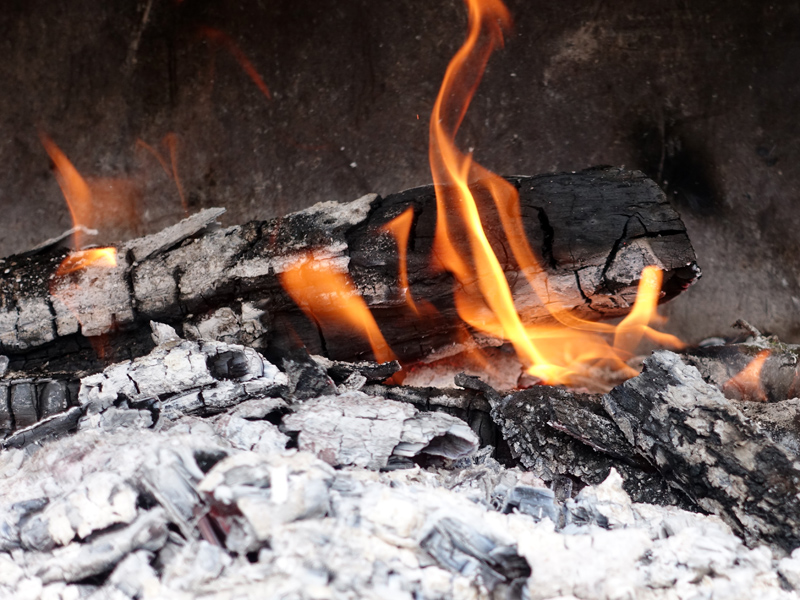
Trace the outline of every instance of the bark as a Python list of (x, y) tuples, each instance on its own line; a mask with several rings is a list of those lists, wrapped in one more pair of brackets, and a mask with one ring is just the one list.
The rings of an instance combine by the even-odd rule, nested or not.
[[(171, 323), (191, 336), (259, 346), (274, 335), (296, 335), (314, 353), (347, 360), (371, 357), (365, 341), (353, 338), (353, 332), (308, 321), (281, 287), (278, 276), (302, 253), (313, 251), (315, 259), (350, 275), (398, 357), (412, 361), (450, 348), (463, 328), (453, 305), (453, 278), (430, 264), (436, 217), (434, 189), (430, 185), (383, 198), (371, 194), (348, 204), (326, 203), (278, 219), (222, 229), (211, 226), (220, 209), (207, 210), (159, 234), (118, 245), (118, 266), (111, 268), (91, 266), (61, 277), (54, 274), (67, 252), (54, 246), (0, 261), (0, 352), (10, 355), (14, 368), (26, 368), (87, 346), (81, 337), (102, 337), (115, 359), (149, 351), (145, 335), (137, 335), (152, 320)], [(640, 173), (613, 168), (597, 168), (576, 173), (510, 178), (520, 192), (523, 226), (532, 247), (537, 251), (550, 287), (576, 316), (594, 319), (622, 316), (630, 309), (642, 267), (656, 263), (665, 270), (664, 301), (676, 295), (700, 275), (684, 226), (656, 184)], [(483, 223), (527, 323), (550, 321), (547, 305), (531, 291), (501, 234), (496, 215), (484, 207)], [(380, 227), (410, 206), (415, 216), (410, 236), (408, 266), (411, 295), (419, 302), (429, 302), (439, 313), (436, 318), (418, 318), (405, 303), (404, 291), (399, 288), (397, 243)], [(492, 206), (484, 190), (475, 189), (482, 207)]]
[(696, 508), (681, 493), (673, 491), (664, 477), (637, 453), (617, 426), (604, 411), (599, 396), (573, 393), (565, 389), (551, 386), (536, 386), (530, 389), (506, 395), (493, 403), (491, 415), (509, 446), (512, 456), (531, 472), (546, 481), (556, 481), (561, 477), (571, 477), (585, 484), (596, 484), (605, 479), (613, 467), (622, 475), (624, 488), (634, 501)]
[(685, 364), (673, 353), (661, 351), (646, 360), (643, 374), (617, 387), (604, 397), (604, 406), (631, 444), (658, 469), (672, 485), (682, 490), (701, 507), (720, 516), (751, 545), (763, 541), (789, 552), (800, 545), (800, 470), (796, 455), (744, 414), (737, 403), (727, 399), (719, 388), (705, 382), (695, 368)]

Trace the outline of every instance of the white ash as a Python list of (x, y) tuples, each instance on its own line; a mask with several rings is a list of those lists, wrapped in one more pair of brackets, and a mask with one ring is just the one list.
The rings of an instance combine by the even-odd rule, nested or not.
[(325, 396), (307, 401), (296, 408), (296, 412), (284, 418), (283, 423), (287, 431), (298, 432), (298, 445), (301, 450), (309, 450), (333, 466), (349, 465), (377, 469), (386, 467), (391, 456), (412, 457), (422, 453), (456, 459), (469, 455), (478, 447), (478, 438), (465, 422), (444, 413), (420, 412), (410, 404), (369, 395), (356, 391), (347, 391), (337, 396)]
[[(120, 429), (112, 433), (89, 429), (31, 451), (15, 450), (4, 453), (0, 462), (0, 493), (5, 535), (58, 505), (73, 505), (76, 497), (90, 497), (98, 481), (122, 480), (121, 495), (134, 488), (151, 500), (120, 511), (118, 503), (98, 501), (96, 513), (125, 515), (116, 526), (83, 538), (77, 532), (99, 524), (98, 515), (81, 509), (68, 514), (74, 537), (54, 539), (52, 550), (30, 549), (21, 538), (7, 539), (0, 554), (0, 597), (63, 598), (264, 598), (477, 598), (524, 597), (535, 599), (574, 597), (583, 599), (798, 598), (795, 592), (782, 589), (780, 581), (798, 583), (800, 556), (776, 561), (766, 546), (749, 551), (720, 520), (675, 509), (630, 503), (615, 472), (602, 485), (588, 488), (562, 506), (554, 505), (560, 524), (516, 510), (504, 515), (500, 510), (516, 488), (541, 485), (527, 473), (503, 467), (488, 457), (458, 468), (410, 469), (382, 472), (353, 467), (336, 470), (309, 452), (282, 449), (240, 450), (225, 437), (225, 429), (202, 425), (199, 419), (189, 416), (166, 431)], [(199, 536), (200, 521), (212, 519), (228, 532), (224, 547)], [(211, 452), (223, 457), (205, 474), (197, 463)], [(86, 576), (110, 573), (102, 583), (85, 583)], [(186, 539), (167, 532), (170, 522), (186, 533)], [(50, 503), (35, 511), (35, 499), (47, 497)], [(157, 483), (152, 478), (154, 467), (165, 472)], [(31, 511), (22, 518), (20, 505), (26, 500)], [(79, 453), (81, 461), (64, 461)]]
[[(765, 546), (748, 549), (720, 519), (674, 508), (632, 503), (614, 470), (601, 485), (587, 487), (563, 504), (533, 474), (498, 464), (486, 448), (476, 451), (477, 439), (465, 423), (447, 414), (420, 412), (409, 405), (342, 387), (337, 394), (295, 403), (261, 393), (286, 376), (260, 356), (220, 342), (182, 340), (166, 327), (153, 325), (158, 347), (148, 356), (111, 367), (82, 381), (81, 397), (89, 414), (73, 436), (0, 452), (0, 598), (94, 599), (293, 598), (497, 599), (502, 598), (608, 600), (765, 599), (800, 599), (800, 551), (780, 560)], [(206, 418), (182, 411), (180, 400), (209, 390), (232, 403)], [(154, 397), (173, 412), (153, 425), (150, 412), (130, 406)], [(440, 457), (436, 467), (423, 468), (411, 461), (425, 451)], [(218, 369), (233, 371), (234, 378), (220, 381)], [(300, 449), (286, 449), (293, 433)], [(399, 460), (408, 468), (386, 470)]]
[(107, 420), (112, 413), (115, 404), (161, 399), (164, 418), (172, 418), (203, 409), (219, 412), (226, 407), (235, 405), (253, 395), (268, 395), (271, 390), (288, 383), (287, 377), (252, 348), (212, 341), (197, 342), (180, 339), (172, 328), (164, 324), (152, 323), (153, 339), (158, 345), (149, 355), (112, 365), (102, 372), (82, 378), (78, 401), (88, 414), (87, 419), (95, 425), (104, 417), (98, 416), (102, 412)]
[(223, 208), (209, 208), (200, 211), (157, 233), (133, 240), (121, 246), (121, 253), (131, 251), (134, 261), (139, 262), (149, 257), (159, 253), (208, 228), (227, 210)]
[(232, 307), (222, 307), (210, 314), (202, 315), (191, 320), (184, 324), (184, 333), (189, 340), (210, 340), (253, 347), (257, 347), (257, 341), (267, 332), (259, 318), (264, 314), (263, 310), (258, 309), (251, 303), (244, 302), (236, 310)]

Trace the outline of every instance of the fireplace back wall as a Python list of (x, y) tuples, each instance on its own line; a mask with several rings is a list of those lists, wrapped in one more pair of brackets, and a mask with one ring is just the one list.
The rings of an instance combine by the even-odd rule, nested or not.
[[(173, 155), (189, 212), (215, 205), (227, 207), (226, 224), (273, 217), (325, 200), (350, 200), (370, 191), (386, 194), (430, 182), (427, 154), (427, 121), (448, 61), (465, 37), (467, 12), (459, 0), (72, 0), (68, 2), (6, 0), (0, 18), (0, 165), (0, 255), (21, 251), (70, 227), (69, 215), (38, 134), (49, 134), (82, 173), (115, 198), (118, 217), (103, 228), (106, 240), (152, 232), (181, 218), (184, 212), (172, 172), (167, 134), (174, 134)], [(494, 55), (461, 132), (461, 147), (474, 147), (476, 159), (500, 174), (532, 174), (610, 164), (642, 169), (662, 184), (686, 223), (705, 276), (694, 288), (666, 307), (671, 331), (690, 341), (730, 332), (730, 324), (740, 317), (789, 341), (800, 341), (800, 210), (795, 206), (800, 192), (800, 34), (800, 2), (702, 0), (679, 2), (508, 0), (516, 25), (503, 50)], [(238, 47), (271, 90), (268, 100), (235, 57)]]

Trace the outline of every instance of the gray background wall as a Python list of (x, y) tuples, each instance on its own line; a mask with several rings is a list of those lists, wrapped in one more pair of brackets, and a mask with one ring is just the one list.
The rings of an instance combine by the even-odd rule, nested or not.
[[(104, 235), (111, 239), (155, 231), (184, 215), (175, 184), (138, 139), (168, 154), (162, 140), (171, 131), (177, 138), (176, 161), (190, 212), (206, 206), (227, 206), (226, 224), (275, 216), (324, 200), (349, 200), (369, 191), (387, 194), (431, 181), (427, 163), (427, 122), (445, 67), (466, 34), (466, 10), (459, 0), (118, 0), (2, 0), (0, 28), (0, 255), (23, 250), (69, 227), (69, 217), (38, 134), (48, 133), (82, 172), (117, 200), (116, 209), (105, 208)], [(592, 1), (508, 0), (516, 25), (504, 49), (493, 57), (459, 139), (487, 167), (504, 174), (532, 174), (610, 163), (642, 169), (662, 183), (686, 222), (705, 275), (699, 284), (666, 308), (671, 330), (691, 340), (729, 331), (729, 325), (740, 316), (789, 340), (800, 341), (800, 209), (796, 208), (800, 189), (800, 3), (756, 0)], [(226, 33), (251, 61), (273, 94), (267, 101), (229, 52), (202, 33), (207, 26)]]

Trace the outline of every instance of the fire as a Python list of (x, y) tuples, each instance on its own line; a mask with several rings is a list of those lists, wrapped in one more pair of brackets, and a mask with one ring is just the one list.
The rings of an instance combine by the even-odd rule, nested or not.
[[(507, 8), (498, 0), (469, 0), (469, 35), (449, 65), (431, 117), (429, 156), (434, 181), (437, 185), (437, 226), (434, 245), (437, 261), (457, 279), (456, 302), (460, 317), (474, 328), (509, 341), (530, 374), (550, 384), (583, 382), (599, 366), (631, 377), (637, 372), (626, 364), (641, 339), (646, 336), (668, 346), (681, 347), (681, 341), (651, 329), (648, 324), (654, 318), (661, 285), (661, 272), (655, 267), (647, 267), (642, 274), (636, 302), (630, 314), (616, 327), (584, 321), (569, 314), (547, 286), (546, 279), (523, 230), (517, 192), (513, 185), (476, 163), (470, 154), (463, 154), (455, 145), (456, 136), (492, 51), (503, 45), (503, 33), (510, 28), (511, 20)], [(490, 193), (514, 257), (532, 289), (549, 308), (557, 325), (533, 328), (525, 325), (516, 309), (506, 277), (485, 233), (473, 189), (481, 189)], [(613, 334), (613, 343), (609, 343), (603, 334)]]
[(86, 245), (85, 237), (88, 230), (104, 227), (121, 227), (128, 231), (134, 230), (139, 223), (139, 216), (137, 208), (137, 191), (135, 183), (125, 178), (84, 178), (60, 148), (46, 134), (40, 134), (41, 141), (55, 168), (55, 176), (67, 204), (75, 231), (73, 240), (75, 247), (80, 249)]
[[(74, 242), (78, 249), (67, 255), (59, 265), (50, 284), (50, 291), (54, 298), (63, 304), (83, 327), (84, 321), (81, 312), (81, 291), (80, 274), (96, 269), (101, 271), (117, 268), (117, 250), (111, 247), (80, 249), (84, 242), (83, 236), (87, 228), (104, 222), (109, 216), (105, 208), (114, 208), (110, 205), (117, 199), (115, 192), (125, 185), (124, 180), (104, 179), (96, 181), (93, 186), (86, 181), (56, 144), (47, 136), (41, 135), (42, 142), (56, 169), (56, 177), (67, 203), (72, 219), (74, 230)], [(99, 357), (105, 358), (103, 340), (92, 338), (92, 344)], [(70, 276), (78, 274), (78, 280)]]
[(413, 208), (410, 207), (402, 213), (383, 226), (383, 230), (387, 231), (395, 238), (398, 248), (399, 270), (398, 276), (401, 288), (403, 291), (407, 305), (419, 316), (420, 312), (411, 294), (408, 277), (407, 262), (407, 250), (411, 225), (413, 222), (414, 213)]
[[(432, 259), (436, 266), (451, 273), (455, 279), (454, 300), (460, 318), (473, 329), (510, 342), (527, 373), (548, 384), (565, 384), (602, 389), (609, 387), (610, 379), (633, 377), (638, 372), (628, 364), (640, 342), (645, 338), (676, 349), (684, 346), (677, 338), (654, 330), (649, 323), (659, 321), (656, 309), (661, 292), (662, 272), (655, 266), (646, 266), (641, 275), (636, 301), (629, 314), (617, 326), (581, 320), (565, 310), (563, 301), (548, 286), (547, 278), (525, 234), (516, 188), (506, 180), (489, 171), (457, 148), (455, 139), (493, 49), (503, 46), (503, 35), (511, 26), (510, 14), (501, 0), (467, 0), (469, 15), (469, 35), (448, 66), (430, 121), (429, 159), (436, 191), (437, 217)], [(331, 326), (321, 316), (346, 321), (369, 338), (378, 361), (393, 356), (366, 306), (347, 277), (315, 263), (307, 256), (282, 277), (283, 284), (298, 304), (323, 328)], [(493, 208), (517, 264), (532, 290), (550, 311), (554, 324), (534, 327), (524, 322), (518, 311), (507, 278), (484, 230), (482, 218), (492, 208), (478, 204), (474, 192), (493, 198)], [(414, 215), (411, 207), (382, 227), (396, 239), (399, 261), (398, 280), (406, 302), (419, 319), (434, 318), (434, 313), (417, 308), (428, 304), (412, 298), (407, 271), (407, 248)]]
[(325, 331), (341, 323), (351, 327), (366, 338), (369, 342), (376, 360), (383, 362), (396, 359), (364, 301), (359, 295), (353, 283), (347, 275), (314, 258), (312, 254), (306, 254), (295, 261), (280, 275), (281, 283), (301, 309)]
[[(93, 220), (92, 209), (92, 193), (87, 183), (74, 166), (56, 144), (48, 137), (42, 134), (40, 138), (56, 169), (56, 178), (66, 201), (74, 226), (91, 226)], [(83, 232), (79, 230), (75, 232), (75, 243), (79, 248), (82, 244)]]
[(761, 372), (765, 363), (771, 352), (765, 349), (760, 351), (740, 372), (726, 382), (723, 386), (723, 391), (727, 397), (736, 397), (747, 400), (765, 402), (767, 401), (767, 396), (761, 381)]
[(83, 270), (91, 266), (102, 268), (113, 268), (117, 266), (117, 253), (115, 248), (111, 247), (106, 247), (72, 252), (61, 262), (56, 272), (56, 277), (62, 277), (75, 272)]

